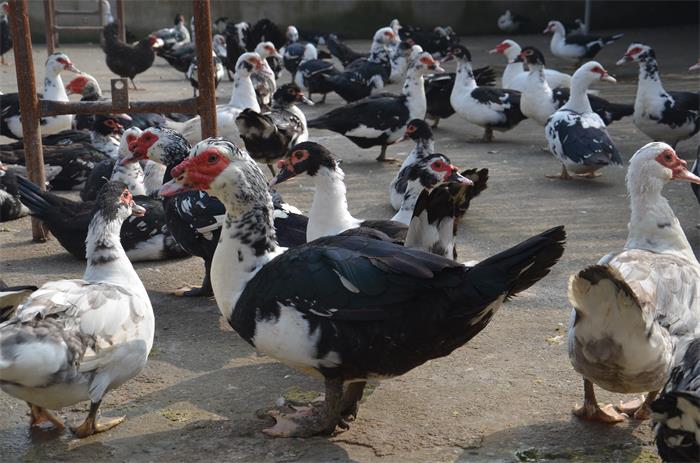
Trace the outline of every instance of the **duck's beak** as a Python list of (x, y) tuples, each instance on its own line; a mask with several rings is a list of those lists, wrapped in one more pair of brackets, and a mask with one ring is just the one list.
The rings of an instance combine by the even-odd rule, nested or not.
[(143, 207), (137, 204), (132, 200), (131, 204), (132, 214), (134, 216), (141, 217), (145, 215), (147, 210)]
[(691, 172), (684, 166), (680, 167), (682, 168), (674, 169), (672, 180), (678, 180), (685, 181), (696, 184), (700, 184), (700, 177), (699, 177)]
[(180, 183), (175, 179), (171, 179), (170, 181), (162, 185), (159, 191), (159, 195), (162, 197), (170, 197), (183, 192), (194, 191), (191, 187)]
[(277, 184), (279, 184), (297, 175), (290, 167), (289, 169), (288, 163), (284, 160), (280, 160), (277, 164), (279, 171), (276, 177), (270, 180), (269, 186), (271, 187)]
[(469, 179), (463, 176), (456, 167), (453, 167), (451, 173), (446, 177), (445, 181), (452, 183), (459, 183), (470, 186), (474, 183)]
[(616, 65), (622, 65), (630, 62), (633, 61), (632, 57), (626, 54), (621, 58), (621, 59), (616, 62)]

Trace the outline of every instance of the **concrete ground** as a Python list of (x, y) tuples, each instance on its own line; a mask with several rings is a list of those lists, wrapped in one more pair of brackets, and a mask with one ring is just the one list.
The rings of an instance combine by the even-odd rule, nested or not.
[[(71, 461), (379, 461), (383, 462), (460, 461), (480, 462), (505, 461), (658, 461), (649, 422), (631, 421), (613, 426), (584, 423), (571, 416), (571, 407), (582, 402), (582, 381), (569, 364), (565, 341), (570, 309), (566, 294), (568, 276), (624, 245), (628, 211), (623, 168), (608, 168), (595, 180), (558, 181), (544, 178), (561, 167), (544, 151), (543, 129), (529, 120), (489, 144), (470, 142), (482, 132), (455, 116), (442, 122), (435, 134), (438, 149), (460, 167), (489, 167), (489, 189), (473, 202), (459, 231), (458, 249), (462, 259), (487, 257), (551, 226), (565, 224), (568, 235), (566, 254), (547, 278), (505, 305), (481, 334), (450, 356), (427, 363), (405, 375), (368, 389), (358, 417), (349, 430), (332, 438), (270, 439), (259, 431), (270, 423), (256, 418), (256, 410), (273, 406), (277, 397), (304, 398), (322, 390), (322, 384), (257, 353), (223, 322), (213, 300), (183, 299), (170, 295), (171, 289), (202, 280), (202, 263), (198, 258), (135, 265), (152, 299), (157, 327), (153, 352), (143, 373), (107, 396), (101, 409), (105, 416), (127, 415), (124, 423), (109, 432), (78, 441), (67, 432), (28, 431), (27, 405), (0, 392), (0, 445), (4, 461), (66, 460)], [(598, 60), (620, 80), (617, 85), (599, 84), (600, 95), (613, 101), (633, 103), (636, 88), (637, 66), (614, 66), (632, 41), (642, 41), (655, 47), (666, 89), (698, 91), (698, 76), (686, 71), (699, 57), (697, 27), (627, 30), (621, 41), (604, 49)], [(0, 276), (9, 284), (40, 284), (50, 280), (81, 277), (84, 267), (52, 240), (40, 245), (29, 241), (29, 218), (0, 225)], [(355, 217), (386, 218), (393, 216), (386, 188), (397, 167), (374, 162), (378, 150), (361, 150), (342, 137), (327, 131), (311, 130), (311, 139), (323, 143), (344, 160), (349, 205)], [(132, 93), (132, 99), (172, 99), (191, 96), (191, 88), (182, 75), (157, 58), (156, 64), (136, 81), (148, 91)], [(698, 205), (687, 183), (673, 183), (664, 190), (697, 253), (700, 247)], [(62, 47), (79, 68), (96, 76), (106, 89), (110, 75), (98, 46), (72, 45)], [(647, 140), (627, 117), (609, 129), (626, 161)], [(477, 66), (488, 64), (502, 72), (504, 59), (486, 53), (505, 37), (464, 38)], [(279, 189), (289, 203), (308, 209), (314, 191), (308, 177), (284, 183)], [(549, 54), (547, 36), (512, 37), (523, 45), (532, 44), (544, 49), (551, 68), (573, 70)], [(0, 91), (16, 91), (14, 68), (0, 68)], [(339, 98), (330, 94), (327, 104), (304, 109), (308, 117), (317, 115), (343, 104)], [(59, 412), (72, 424), (85, 418), (86, 402)], [(681, 142), (677, 152), (688, 161), (694, 160), (698, 139)], [(626, 397), (597, 389), (599, 400), (616, 403)], [(402, 157), (413, 147), (407, 143), (390, 147), (389, 155)], [(41, 73), (46, 50), (38, 44), (34, 54), (37, 71)], [(217, 92), (221, 103), (229, 99), (232, 84), (224, 81)], [(354, 49), (368, 49), (368, 42), (353, 42)]]

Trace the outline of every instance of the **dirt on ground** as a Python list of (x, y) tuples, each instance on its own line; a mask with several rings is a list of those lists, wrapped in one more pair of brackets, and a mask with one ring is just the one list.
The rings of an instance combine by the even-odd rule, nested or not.
[[(544, 150), (543, 128), (528, 120), (506, 133), (496, 133), (493, 144), (475, 142), (482, 130), (454, 116), (441, 122), (435, 133), (436, 147), (460, 167), (487, 167), (491, 171), (487, 189), (471, 206), (459, 230), (458, 251), (462, 260), (483, 259), (549, 227), (565, 224), (568, 236), (565, 254), (548, 277), (503, 306), (483, 333), (447, 357), (431, 361), (403, 376), (372, 385), (365, 394), (358, 417), (349, 430), (331, 438), (271, 439), (259, 432), (271, 422), (256, 418), (256, 411), (273, 407), (278, 398), (306, 399), (322, 391), (322, 384), (254, 351), (224, 323), (212, 299), (175, 298), (170, 291), (186, 284), (199, 284), (204, 273), (199, 258), (135, 264), (150, 295), (156, 315), (156, 340), (147, 365), (141, 374), (107, 396), (100, 409), (106, 417), (126, 415), (125, 422), (111, 431), (80, 440), (65, 432), (29, 430), (26, 404), (0, 392), (0, 445), (3, 461), (230, 461), (253, 462), (292, 461), (471, 462), (558, 461), (657, 462), (650, 422), (631, 421), (613, 426), (581, 422), (570, 414), (573, 406), (582, 402), (582, 378), (573, 371), (566, 352), (567, 327), (571, 309), (566, 295), (568, 276), (625, 244), (629, 214), (623, 168), (606, 168), (598, 179), (550, 180), (544, 174), (559, 173), (560, 165)], [(619, 80), (617, 85), (599, 83), (600, 95), (615, 102), (633, 103), (637, 80), (637, 65), (614, 66), (632, 41), (650, 43), (656, 50), (665, 87), (676, 90), (698, 90), (698, 76), (686, 70), (698, 57), (698, 27), (677, 27), (671, 31), (664, 29), (625, 30), (625, 38), (603, 50), (597, 59)], [(55, 279), (80, 278), (85, 266), (65, 252), (55, 239), (40, 244), (31, 242), (28, 218), (0, 224), (0, 277), (9, 284), (40, 284)], [(350, 210), (358, 218), (388, 218), (394, 215), (388, 200), (388, 184), (398, 166), (374, 162), (378, 149), (361, 150), (344, 138), (328, 131), (311, 130), (311, 140), (322, 143), (343, 160)], [(183, 75), (158, 58), (154, 66), (135, 80), (145, 91), (130, 93), (134, 100), (174, 99), (191, 96), (192, 89)], [(698, 205), (687, 183), (668, 184), (665, 192), (697, 254), (700, 246)], [(112, 76), (105, 65), (103, 52), (96, 44), (61, 46), (80, 69), (96, 76), (105, 90)], [(610, 132), (625, 160), (649, 140), (626, 118), (611, 125)], [(464, 37), (462, 42), (470, 48), (475, 66), (492, 65), (500, 75), (506, 60), (486, 53), (505, 37)], [(279, 189), (286, 201), (308, 211), (314, 188), (308, 176), (282, 184)], [(573, 72), (572, 68), (551, 56), (546, 36), (515, 36), (520, 45), (534, 44), (544, 50), (550, 68)], [(59, 412), (70, 423), (82, 422), (89, 404), (82, 403)], [(16, 91), (14, 67), (0, 68), (0, 91)], [(326, 104), (302, 108), (309, 118), (344, 104), (331, 94)], [(698, 137), (678, 144), (679, 155), (692, 163), (698, 144)], [(599, 400), (613, 403), (633, 398), (596, 389)], [(39, 83), (46, 54), (39, 44), (33, 49)], [(410, 142), (389, 147), (388, 155), (403, 158), (412, 148)], [(220, 103), (230, 99), (231, 82), (223, 81), (216, 92)], [(354, 50), (368, 49), (370, 42), (350, 42)], [(387, 90), (400, 92), (400, 83)]]

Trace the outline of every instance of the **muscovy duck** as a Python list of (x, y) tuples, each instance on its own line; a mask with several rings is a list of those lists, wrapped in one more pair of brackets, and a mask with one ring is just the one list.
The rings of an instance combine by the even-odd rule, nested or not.
[[(390, 182), (390, 200), (392, 207), (398, 211), (392, 220), (408, 224), (411, 216), (414, 212), (418, 198), (422, 191), (434, 189), (426, 180), (423, 175), (423, 167), (414, 168), (419, 163), (424, 166), (424, 161), (434, 154), (434, 145), (432, 132), (425, 121), (417, 119), (410, 122), (403, 137), (396, 142), (399, 142), (409, 138), (415, 142), (415, 146), (405, 159), (395, 178)], [(452, 192), (454, 196), (459, 196), (459, 201), (454, 197), (447, 202), (459, 202), (459, 217), (463, 216), (469, 206), (471, 200), (480, 194), (487, 187), (488, 169), (466, 169), (460, 173), (474, 184), (466, 186), (461, 185), (457, 187), (463, 192)], [(431, 199), (432, 202), (441, 201), (437, 199)]]
[[(227, 212), (226, 229), (214, 260), (213, 283), (217, 305), (234, 330), (258, 350), (304, 372), (325, 378), (326, 399), (314, 410), (304, 410), (297, 416), (273, 415), (278, 425), (263, 432), (273, 436), (307, 436), (333, 433), (337, 425), (354, 418), (366, 381), (371, 378), (386, 378), (401, 375), (429, 360), (447, 355), (483, 330), (503, 301), (528, 288), (545, 276), (563, 253), (564, 231), (562, 226), (545, 232), (468, 269), (455, 261), (365, 236), (331, 236), (288, 250), (278, 246), (271, 218), (272, 206), (264, 175), (252, 159), (231, 143), (208, 139), (193, 148), (193, 155), (174, 170), (174, 179), (161, 189), (161, 194), (167, 196), (191, 189), (207, 190), (225, 199)], [(280, 331), (280, 324), (292, 328)]]
[[(427, 103), (426, 118), (433, 121), (432, 128), (437, 128), (441, 118), (445, 119), (456, 113), (450, 102), (451, 95), (456, 77), (456, 73), (444, 73), (442, 74), (430, 74), (425, 76), (424, 82)], [(493, 86), (495, 82), (495, 74), (494, 70), (487, 66), (473, 70), (475, 80), (478, 87)]]
[[(81, 95), (81, 101), (105, 101), (101, 89), (96, 79), (92, 76), (85, 73), (81, 73), (70, 81), (65, 87), (68, 95), (74, 94)], [(153, 126), (157, 126), (168, 125), (169, 122), (165, 115), (158, 113), (129, 113), (130, 120), (126, 120), (122, 123), (126, 128), (134, 126), (143, 129)], [(95, 117), (94, 115), (76, 115), (74, 123), (76, 130), (89, 129), (92, 127)]]
[(168, 51), (164, 51), (157, 47), (157, 52), (158, 56), (164, 59), (174, 68), (182, 73), (186, 73), (192, 61), (196, 56), (196, 48), (194, 43), (192, 40), (191, 42), (184, 44), (180, 47), (174, 48)]
[(426, 104), (423, 75), (431, 71), (443, 72), (443, 70), (429, 53), (423, 52), (409, 67), (401, 96), (384, 93), (371, 96), (361, 100), (335, 109), (319, 117), (308, 122), (308, 128), (320, 128), (330, 130), (341, 134), (361, 148), (369, 148), (373, 146), (381, 146), (381, 152), (377, 160), (381, 162), (392, 161), (386, 158), (386, 147), (397, 140), (403, 133), (408, 122), (413, 119), (421, 119), (425, 118)]
[(177, 13), (174, 20), (174, 27), (161, 29), (150, 34), (163, 41), (162, 47), (164, 51), (168, 51), (174, 48), (176, 48), (190, 42), (191, 40), (190, 34), (186, 25), (185, 24), (185, 18), (182, 14)]
[[(54, 101), (69, 102), (60, 74), (62, 70), (76, 73), (80, 72), (64, 53), (54, 53), (48, 57), (45, 64), (44, 93), (39, 95), (41, 99)], [(19, 140), (23, 138), (19, 100), (19, 95), (16, 93), (0, 94), (0, 135)], [(73, 115), (61, 115), (57, 116), (42, 117), (40, 122), (42, 134), (49, 135), (72, 128)]]
[[(248, 33), (248, 38), (247, 45), (249, 46), (256, 45), (261, 42), (272, 42), (277, 49), (284, 45), (285, 41), (285, 35), (279, 27), (272, 21), (266, 18), (263, 18), (255, 23), (250, 29)], [(250, 48), (249, 51), (253, 51)]]
[[(95, 119), (92, 132), (90, 133), (91, 141), (86, 143), (75, 143), (47, 146), (43, 148), (44, 161), (47, 165), (61, 167), (60, 171), (50, 182), (52, 188), (60, 190), (68, 190), (81, 188), (91, 172), (97, 164), (104, 160), (117, 158), (118, 144), (112, 135), (122, 134), (123, 127), (116, 116), (106, 115), (97, 115)], [(17, 164), (24, 165), (25, 161), (24, 147), (16, 149), (0, 151), (0, 162), (8, 164)]]
[(273, 175), (276, 175), (272, 163), (283, 157), (292, 146), (308, 140), (308, 132), (305, 115), (295, 104), (302, 102), (313, 105), (296, 84), (291, 83), (282, 85), (275, 93), (273, 97), (272, 110), (268, 113), (258, 113), (251, 109), (246, 109), (237, 117), (236, 122), (241, 137), (249, 154), (255, 159), (266, 163)]
[(565, 28), (568, 32), (566, 34), (570, 36), (575, 35), (582, 35), (589, 34), (589, 28), (587, 24), (579, 18), (575, 18), (573, 24), (571, 24), (566, 26)]
[(651, 404), (652, 418), (654, 425), (656, 443), (659, 454), (664, 461), (675, 462), (696, 462), (700, 453), (700, 337), (693, 340), (689, 345), (683, 358), (672, 370), (670, 378), (658, 398)]
[[(24, 178), (18, 176), (18, 184), (21, 200), (29, 209), (31, 214), (39, 219), (57, 239), (63, 248), (77, 259), (82, 260), (86, 259), (86, 238), (89, 234), (89, 223), (99, 198), (99, 192), (97, 200), (82, 202), (61, 197), (49, 192), (41, 191), (35, 184)], [(120, 236), (122, 245), (131, 262), (160, 260), (183, 257), (187, 255), (175, 240), (167, 227), (162, 201), (146, 196), (135, 196), (134, 200), (141, 206), (148, 209), (149, 213), (145, 216), (130, 218), (121, 226)]]
[(654, 140), (666, 142), (675, 148), (678, 142), (691, 137), (700, 130), (700, 92), (670, 92), (665, 90), (662, 85), (654, 50), (649, 46), (638, 43), (632, 43), (628, 48), (624, 56), (618, 61), (617, 65), (633, 62), (639, 62), (639, 80), (635, 102), (633, 119), (636, 126), (645, 134)]
[[(520, 107), (523, 114), (527, 117), (544, 126), (551, 115), (569, 100), (570, 92), (569, 88), (556, 88), (552, 89), (546, 81), (544, 57), (540, 51), (534, 47), (525, 47), (516, 60), (524, 60), (529, 65), (529, 71), (524, 89), (521, 94)], [(607, 126), (623, 117), (632, 115), (634, 110), (633, 105), (625, 104), (615, 104), (595, 95), (587, 95), (593, 112), (597, 113)]]
[(16, 398), (26, 401), (31, 409), (31, 427), (48, 421), (61, 430), (65, 424), (48, 410), (60, 408), (90, 399), (90, 411), (84, 422), (71, 430), (80, 438), (111, 429), (123, 421), (124, 417), (97, 422), (97, 411), (107, 391), (115, 389), (139, 373), (145, 365), (153, 343), (154, 329), (154, 315), (147, 292), (124, 251), (117, 231), (129, 216), (141, 216), (148, 212), (133, 201), (131, 194), (124, 185), (115, 182), (105, 185), (98, 198), (97, 209), (92, 216), (87, 241), (87, 265), (83, 279), (54, 281), (45, 284), (17, 309), (15, 317), (0, 325), (0, 342), (3, 348), (0, 354), (0, 389)]
[(395, 218), (391, 220), (364, 220), (355, 218), (349, 213), (344, 182), (344, 174), (335, 156), (323, 146), (313, 142), (305, 142), (292, 147), (284, 160), (278, 163), (280, 171), (271, 184), (275, 185), (306, 172), (315, 182), (315, 192), (309, 215), (309, 224), (307, 230), (307, 242), (326, 236), (336, 235), (346, 230), (361, 227), (379, 230), (394, 240), (404, 241), (417, 196), (424, 187), (430, 189), (442, 182), (457, 182), (472, 183), (467, 179), (462, 177), (457, 170), (444, 155), (437, 154), (427, 158), (426, 162), (415, 168), (415, 179), (419, 180), (418, 191), (413, 199), (407, 219), (399, 223)]
[[(198, 88), (198, 70), (197, 57), (195, 56), (191, 62), (186, 74), (186, 76), (193, 88), (193, 96), (196, 97)], [(214, 69), (214, 79), (215, 87), (216, 89), (223, 78), (225, 73), (223, 63), (213, 50), (212, 53), (212, 57)]]
[[(218, 199), (205, 193), (195, 191), (167, 198), (163, 202), (166, 222), (176, 240), (188, 253), (202, 258), (205, 262), (205, 275), (201, 288), (183, 288), (176, 291), (175, 295), (188, 296), (208, 296), (212, 294), (210, 274), (211, 262), (219, 237), (224, 216), (224, 207)], [(151, 128), (146, 130), (138, 140), (128, 147), (133, 154), (126, 162), (149, 159), (168, 166), (163, 181), (171, 179), (171, 170), (189, 155), (190, 146), (183, 136), (171, 129), (163, 128)], [(306, 228), (306, 218), (288, 208), (280, 202), (279, 214), (275, 213), (275, 224), (280, 229), (285, 231), (279, 235), (289, 239), (285, 244), (292, 247), (301, 244), (305, 241), (298, 238), (304, 235)]]
[(134, 45), (126, 44), (120, 40), (117, 33), (118, 27), (116, 22), (105, 26), (103, 30), (103, 34), (105, 38), (105, 52), (106, 64), (110, 71), (121, 77), (128, 77), (133, 85), (134, 90), (138, 90), (133, 80), (135, 76), (144, 72), (151, 67), (155, 58), (155, 54), (153, 47), (158, 43), (158, 39), (152, 35), (147, 36)]
[[(250, 108), (260, 113), (260, 109), (251, 77), (253, 71), (262, 69), (265, 61), (256, 53), (246, 52), (239, 57), (232, 87), (232, 94), (229, 103), (224, 105), (217, 105), (216, 112), (218, 133), (225, 137), (235, 141), (239, 138), (238, 130), (234, 120), (245, 108)], [(196, 143), (202, 139), (201, 128), (201, 117), (197, 116), (183, 123), (181, 131), (189, 143)]]
[[(503, 72), (502, 79), (502, 88), (510, 89), (520, 91), (524, 90), (528, 74), (524, 67), (523, 62), (516, 61), (522, 50), (519, 44), (512, 40), (507, 39), (503, 41), (488, 53), (492, 54), (501, 54), (505, 56), (507, 60), (507, 64)], [(545, 69), (544, 72), (547, 83), (551, 88), (569, 88), (572, 76), (552, 69)]]
[(445, 60), (446, 61), (456, 58), (458, 62), (456, 78), (450, 97), (450, 102), (456, 113), (469, 122), (485, 129), (482, 141), (489, 142), (493, 140), (493, 130), (506, 131), (514, 127), (525, 118), (520, 109), (520, 92), (512, 90), (492, 87), (481, 87), (477, 84), (471, 64), (471, 54), (467, 48), (458, 44), (451, 49)]
[(215, 55), (221, 62), (225, 69), (230, 81), (234, 79), (231, 71), (228, 67), (228, 52), (226, 44), (226, 38), (220, 34), (215, 34), (212, 39), (212, 47)]
[(664, 185), (673, 179), (700, 183), (700, 178), (690, 173), (671, 147), (664, 143), (652, 142), (639, 149), (630, 160), (626, 179), (631, 211), (628, 237), (622, 251), (608, 254), (597, 263), (571, 277), (569, 284), (569, 299), (574, 308), (569, 327), (569, 356), (574, 369), (584, 377), (584, 405), (573, 412), (580, 418), (615, 423), (624, 419), (610, 404), (600, 408), (596, 401), (593, 383), (609, 391), (624, 393), (650, 392), (645, 401), (616, 407), (621, 411), (640, 419), (650, 418), (649, 406), (668, 379), (673, 366), (680, 362), (690, 342), (700, 335), (700, 313), (697, 309), (697, 302), (700, 298), (700, 265), (669, 203), (661, 194)]
[(276, 81), (276, 74), (269, 64), (268, 59), (273, 58), (281, 58), (281, 56), (277, 51), (273, 43), (268, 41), (259, 43), (254, 50), (263, 60), (261, 69), (253, 72), (251, 78), (256, 94), (260, 108), (269, 109), (272, 102), (272, 98), (277, 88)]
[(19, 192), (17, 184), (17, 177), (15, 173), (8, 171), (7, 167), (0, 162), (0, 222), (4, 222), (18, 219), (29, 214), (29, 210), (21, 203), (19, 196)]
[(568, 170), (582, 176), (593, 177), (598, 175), (596, 171), (609, 165), (621, 166), (623, 161), (606, 128), (606, 124), (600, 116), (593, 111), (587, 92), (589, 85), (596, 81), (616, 82), (598, 62), (590, 61), (579, 68), (572, 77), (571, 95), (568, 101), (549, 118), (545, 125), (545, 135), (550, 151), (562, 164), (562, 170), (560, 176), (547, 176), (551, 178), (571, 179)]
[(500, 15), (497, 21), (497, 25), (500, 30), (506, 32), (517, 32), (524, 26), (530, 22), (530, 19), (524, 16), (516, 14), (513, 14), (510, 10), (506, 10), (502, 15)]
[(2, 2), (0, 5), (0, 65), (6, 65), (4, 54), (11, 50), (13, 46), (8, 18), (9, 16), (9, 2)]
[(317, 49), (312, 43), (305, 43), (304, 53), (294, 76), (294, 83), (307, 93), (311, 99), (313, 93), (318, 93), (322, 94), (322, 98), (319, 103), (325, 103), (326, 95), (334, 90), (332, 85), (330, 85), (327, 78), (341, 73), (332, 62), (318, 59)]
[(379, 29), (375, 32), (369, 54), (368, 56), (359, 58), (345, 66), (345, 71), (360, 73), (363, 77), (369, 81), (374, 76), (381, 76), (382, 82), (384, 83), (388, 82), (391, 72), (391, 64), (390, 59), (393, 52), (400, 42), (399, 36), (395, 33), (391, 27), (384, 27)]
[(418, 45), (414, 45), (412, 41), (402, 41), (394, 48), (390, 54), (390, 75), (387, 82), (394, 82), (401, 81), (405, 78), (405, 74), (408, 68), (414, 48), (416, 50), (424, 51)]
[(604, 46), (611, 44), (623, 37), (622, 33), (604, 37), (579, 34), (566, 36), (566, 31), (562, 23), (558, 21), (550, 21), (545, 29), (542, 33), (553, 33), (550, 45), (551, 53), (555, 56), (564, 60), (581, 64), (583, 61), (593, 59)]

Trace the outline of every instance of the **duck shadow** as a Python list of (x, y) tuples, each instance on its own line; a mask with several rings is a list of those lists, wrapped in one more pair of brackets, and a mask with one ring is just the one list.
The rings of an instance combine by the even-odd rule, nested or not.
[(646, 426), (650, 426), (650, 422), (630, 420), (622, 424), (610, 425), (582, 421), (571, 416), (568, 421), (554, 421), (510, 428), (485, 435), (479, 448), (465, 450), (458, 460), (471, 462), (514, 461), (634, 461), (641, 457), (649, 458), (655, 454), (655, 450), (640, 432)]

